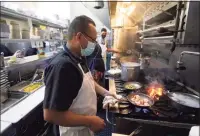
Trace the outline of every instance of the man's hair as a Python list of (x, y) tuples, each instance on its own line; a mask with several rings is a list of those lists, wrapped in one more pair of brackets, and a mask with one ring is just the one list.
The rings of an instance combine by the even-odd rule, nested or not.
[(101, 31), (101, 32), (105, 31), (103, 32), (107, 32), (107, 29), (106, 28), (102, 28)]
[(76, 33), (80, 32), (84, 33), (88, 31), (89, 25), (90, 24), (94, 24), (92, 25), (96, 26), (95, 22), (90, 18), (84, 15), (82, 15), (77, 17), (71, 22), (70, 26), (69, 24), (68, 35), (68, 40), (72, 40), (74, 34), (78, 34)]

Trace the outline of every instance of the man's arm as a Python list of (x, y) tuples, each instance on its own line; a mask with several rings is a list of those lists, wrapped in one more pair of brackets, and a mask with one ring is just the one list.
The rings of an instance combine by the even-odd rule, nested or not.
[(120, 51), (115, 49), (109, 48), (107, 48), (107, 52), (120, 53)]
[(103, 119), (102, 119), (97, 116), (89, 116), (79, 115), (74, 113), (70, 111), (59, 112), (54, 110), (46, 109), (44, 109), (44, 120), (45, 120), (52, 123), (62, 126), (67, 127), (71, 127), (84, 126), (90, 128), (90, 130), (94, 132), (98, 132), (105, 128), (105, 123)]
[(62, 112), (54, 110), (48, 109), (44, 109), (44, 120), (45, 120), (52, 123), (62, 126), (68, 127), (81, 126), (85, 126), (89, 127), (90, 125), (90, 116), (85, 116), (76, 114), (70, 111), (66, 111)]
[(97, 93), (105, 97), (106, 96), (114, 96), (114, 97), (117, 95), (110, 92), (101, 86), (97, 83), (96, 82), (97, 81), (93, 81), (95, 82), (95, 88), (96, 93)]
[(120, 51), (115, 49), (109, 48), (108, 45), (108, 41), (106, 39), (105, 43), (106, 47), (106, 51), (109, 52), (116, 53), (120, 53)]

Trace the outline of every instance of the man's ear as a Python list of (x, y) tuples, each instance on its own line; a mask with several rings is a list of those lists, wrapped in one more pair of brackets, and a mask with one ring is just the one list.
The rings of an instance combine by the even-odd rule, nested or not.
[(80, 32), (79, 31), (76, 35), (77, 40), (80, 40), (82, 33)]

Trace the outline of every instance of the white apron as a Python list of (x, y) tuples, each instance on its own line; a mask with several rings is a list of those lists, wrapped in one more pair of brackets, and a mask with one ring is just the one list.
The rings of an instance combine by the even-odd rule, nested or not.
[[(71, 111), (74, 113), (82, 115), (96, 115), (97, 109), (97, 97), (96, 95), (94, 81), (90, 71), (88, 73), (84, 73), (83, 69), (81, 67), (79, 63), (78, 65), (81, 70), (83, 74), (83, 80), (82, 85), (77, 96), (73, 101), (71, 107), (70, 105), (69, 111)], [(88, 128), (84, 126), (80, 127), (65, 127), (59, 126), (60, 134), (60, 136), (92, 136), (94, 135), (92, 131)]]

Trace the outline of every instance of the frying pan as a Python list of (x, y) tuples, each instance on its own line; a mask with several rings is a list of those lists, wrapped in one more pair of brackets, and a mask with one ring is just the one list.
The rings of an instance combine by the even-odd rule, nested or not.
[[(152, 107), (150, 106), (154, 105), (154, 100), (149, 97), (148, 95), (141, 93), (131, 92), (127, 97), (128, 101), (134, 105), (140, 107), (146, 108), (147, 107)], [(137, 105), (139, 104), (135, 103), (136, 102), (131, 99), (136, 95), (139, 95), (141, 98), (146, 99), (148, 100), (149, 106), (143, 106), (145, 105), (141, 106), (143, 105)]]
[(196, 109), (200, 109), (200, 97), (192, 94), (187, 93), (175, 92), (170, 92), (169, 91), (165, 92), (165, 93), (171, 101), (172, 106), (176, 107), (177, 109), (181, 111), (186, 112)]
[[(127, 90), (131, 90), (129, 91), (137, 90), (142, 88), (142, 84), (141, 84), (138, 82), (127, 82), (122, 86)], [(127, 85), (130, 85), (136, 87), (131, 89), (127, 87)]]

